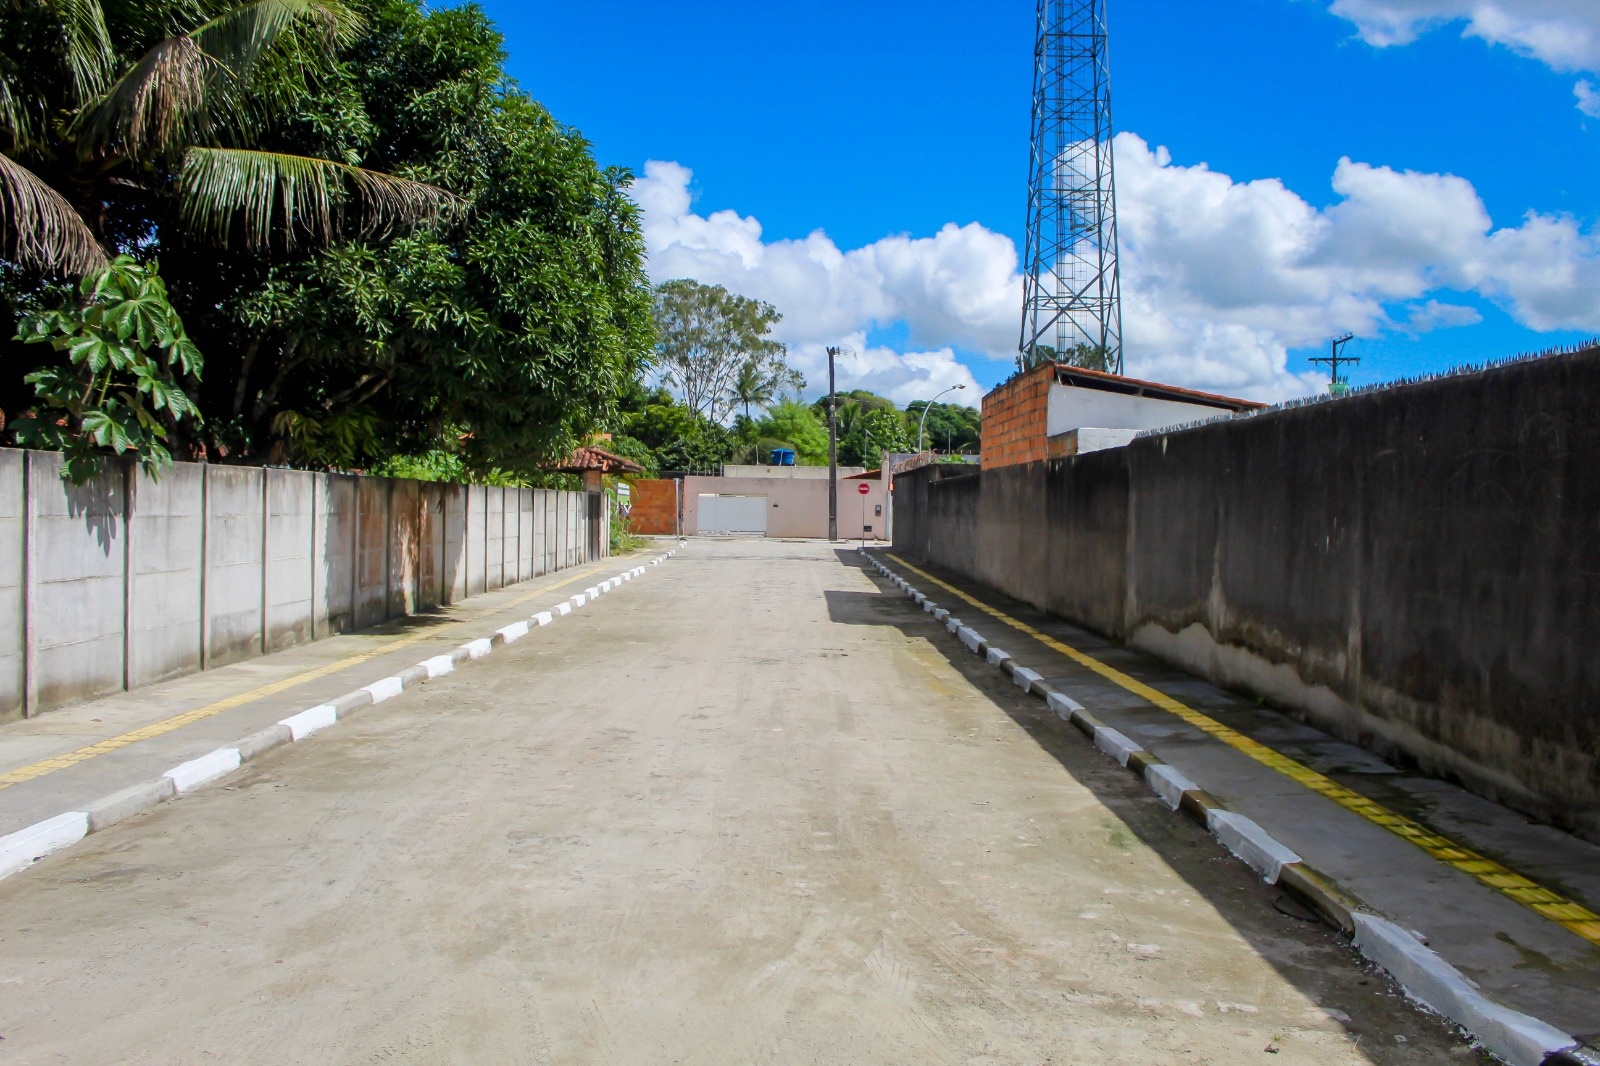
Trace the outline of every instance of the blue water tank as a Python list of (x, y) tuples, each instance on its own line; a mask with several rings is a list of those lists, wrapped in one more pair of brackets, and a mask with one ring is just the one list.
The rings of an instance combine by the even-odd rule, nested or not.
[(796, 451), (792, 449), (774, 449), (771, 454), (771, 465), (778, 466), (795, 466), (797, 459)]

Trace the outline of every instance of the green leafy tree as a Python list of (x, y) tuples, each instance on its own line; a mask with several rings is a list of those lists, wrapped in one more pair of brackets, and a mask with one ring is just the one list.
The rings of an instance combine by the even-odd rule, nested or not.
[(882, 452), (907, 452), (915, 450), (913, 444), (914, 427), (908, 427), (904, 413), (890, 406), (863, 409), (853, 420), (849, 432), (841, 436), (839, 453), (841, 465), (876, 467), (882, 462)]
[[(954, 404), (934, 402), (928, 412), (924, 429), (925, 437), (923, 445), (937, 451), (977, 453), (981, 444), (981, 413), (976, 409)], [(917, 450), (915, 438), (918, 424), (921, 420), (923, 411), (928, 405), (926, 401), (915, 401), (907, 408), (907, 418), (913, 447), (909, 450)]]
[(779, 376), (769, 368), (764, 368), (758, 360), (751, 359), (743, 363), (728, 390), (730, 400), (742, 407), (743, 418), (749, 419), (751, 405), (763, 408), (776, 398), (779, 388)]
[(199, 374), (202, 360), (170, 303), (155, 265), (143, 266), (124, 255), (84, 277), (75, 293), (68, 293), (59, 307), (28, 314), (20, 324), (17, 339), (28, 344), (47, 343), (65, 356), (66, 366), (48, 366), (25, 376), (37, 392), (42, 408), (23, 417), (14, 425), (19, 444), (63, 451), (65, 478), (80, 485), (99, 470), (102, 450), (132, 454), (152, 476), (172, 461), (167, 445), (170, 426), (185, 420), (198, 421), (198, 411), (179, 385), (180, 376)]
[(811, 406), (790, 400), (785, 400), (773, 405), (764, 419), (757, 424), (759, 438), (772, 444), (792, 448), (797, 454), (797, 462), (801, 465), (825, 465), (828, 458), (828, 436), (825, 424), (819, 419)]
[(782, 316), (769, 304), (732, 293), (719, 286), (681, 279), (663, 283), (656, 289), (655, 318), (658, 330), (656, 357), (664, 382), (678, 392), (687, 407), (717, 423), (723, 423), (739, 401), (733, 388), (743, 375), (761, 391), (768, 388), (774, 394), (787, 388), (803, 387), (803, 379), (785, 363), (786, 347), (769, 335)]

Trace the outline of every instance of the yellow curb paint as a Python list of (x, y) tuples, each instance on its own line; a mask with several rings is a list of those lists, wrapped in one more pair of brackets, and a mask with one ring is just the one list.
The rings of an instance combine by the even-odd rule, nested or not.
[(889, 558), (905, 569), (961, 598), (971, 605), (1067, 657), (1127, 691), (1176, 716), (1231, 747), (1419, 847), (1424, 852), (1600, 947), (1600, 916), (1521, 875), (1345, 787), (1314, 770), (1254, 740), (1081, 651), (1075, 649), (982, 602), (959, 589), (891, 554)]
[(351, 656), (276, 682), (253, 689), (140, 728), (0, 775), (0, 790), (82, 763), (99, 756), (172, 731), (223, 712), (284, 691), (416, 643), (431, 639), (460, 626), (472, 624), (587, 577), (604, 566), (595, 566), (564, 580), (518, 597), (487, 611), (385, 644), (371, 651)]

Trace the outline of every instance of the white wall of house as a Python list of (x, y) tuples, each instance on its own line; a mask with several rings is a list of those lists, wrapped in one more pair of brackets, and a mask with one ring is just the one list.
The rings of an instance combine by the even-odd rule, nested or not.
[[(684, 479), (684, 505), (683, 528), (686, 536), (715, 531), (701, 526), (702, 497), (763, 497), (766, 502), (766, 535), (770, 537), (823, 538), (827, 536), (827, 481), (812, 479), (690, 476)], [(862, 533), (864, 507), (865, 523), (874, 529), (866, 535), (868, 540), (886, 538), (888, 515), (876, 513), (878, 508), (887, 509), (883, 480), (859, 481), (840, 481), (838, 487), (838, 534), (842, 540), (860, 540)], [(725, 524), (727, 507), (719, 503), (714, 505), (713, 524)], [(857, 488), (864, 483), (869, 489), (864, 499)]]
[(1069, 385), (1053, 384), (1048, 395), (1047, 418), (1047, 435), (1052, 437), (1085, 427), (1140, 431), (1186, 424), (1229, 414), (1226, 409), (1207, 405), (1123, 394)]

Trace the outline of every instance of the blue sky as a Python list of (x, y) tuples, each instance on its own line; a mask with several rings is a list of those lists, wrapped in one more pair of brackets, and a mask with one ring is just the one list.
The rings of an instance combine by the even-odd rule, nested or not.
[[(1587, 0), (1109, 0), (1130, 373), (1270, 399), (1318, 389), (1306, 361), (1336, 331), (1357, 332), (1355, 382), (1383, 381), (1600, 335), (1600, 2)], [(513, 74), (561, 120), (583, 131), (601, 160), (638, 171), (656, 278), (693, 275), (776, 303), (796, 362), (818, 383), (822, 347), (843, 341), (859, 351), (842, 376), (907, 401), (965, 380), (968, 400), (1007, 375), (1021, 309), (1015, 255), (1023, 237), (1033, 5), (1025, 0), (747, 3), (493, 2), (483, 4), (507, 36)]]

